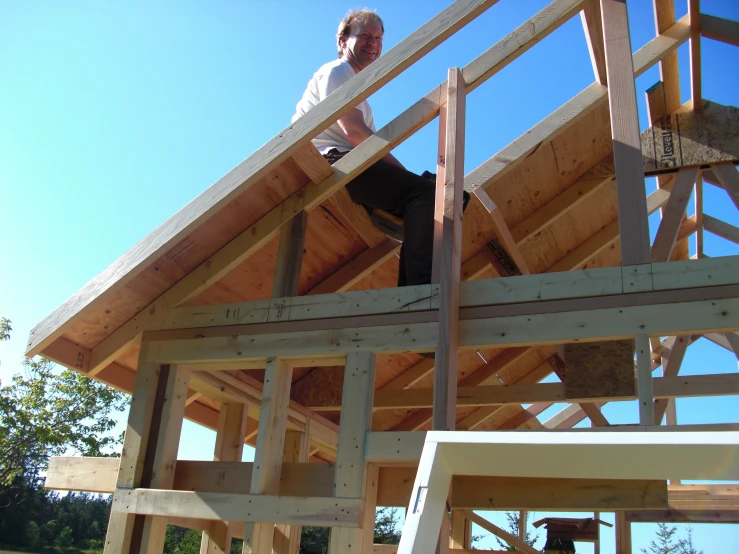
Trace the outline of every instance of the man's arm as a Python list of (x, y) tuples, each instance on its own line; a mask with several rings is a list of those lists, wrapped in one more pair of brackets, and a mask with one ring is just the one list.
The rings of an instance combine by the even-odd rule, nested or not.
[[(339, 125), (352, 147), (356, 147), (369, 137), (374, 134), (370, 128), (365, 124), (363, 114), (359, 109), (356, 108), (351, 110), (337, 121)], [(385, 161), (403, 168), (405, 167), (391, 154), (387, 154), (383, 159)]]

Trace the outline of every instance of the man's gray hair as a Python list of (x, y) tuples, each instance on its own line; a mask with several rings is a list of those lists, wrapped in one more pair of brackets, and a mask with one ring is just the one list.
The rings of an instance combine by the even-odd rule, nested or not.
[(362, 9), (351, 9), (341, 21), (338, 28), (337, 35), (337, 41), (338, 57), (340, 58), (342, 54), (341, 39), (349, 36), (351, 29), (351, 24), (355, 21), (361, 20), (363, 21), (369, 18), (374, 18), (379, 24), (384, 35), (384, 25), (382, 20), (375, 10), (364, 8)]

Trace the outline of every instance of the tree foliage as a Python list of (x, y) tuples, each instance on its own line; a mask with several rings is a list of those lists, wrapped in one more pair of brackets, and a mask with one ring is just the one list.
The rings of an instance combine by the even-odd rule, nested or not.
[(658, 523), (658, 528), (656, 538), (650, 542), (649, 547), (640, 549), (645, 554), (704, 554), (696, 549), (693, 544), (692, 529), (688, 527), (686, 539), (677, 537), (677, 526), (669, 526), (665, 523)]
[[(0, 382), (0, 491), (10, 486), (16, 477), (23, 476), (29, 480), (35, 479), (46, 466), (48, 457), (73, 452), (88, 456), (108, 456), (121, 440), (109, 434), (116, 424), (115, 416), (127, 405), (127, 398), (120, 392), (68, 369), (59, 370), (52, 361), (42, 358), (24, 361), (24, 372), (13, 376), (9, 385), (3, 386)], [(0, 336), (6, 341), (11, 329), (9, 321), (3, 317), (0, 321)]]
[[(519, 537), (520, 521), (520, 514), (517, 512), (506, 512), (505, 515), (507, 521), (509, 534)], [(526, 530), (524, 542), (533, 547), (539, 538), (539, 534), (533, 534), (533, 531)], [(518, 549), (501, 540), (500, 538), (496, 537), (495, 538), (499, 545), (500, 550), (509, 551), (518, 551)]]

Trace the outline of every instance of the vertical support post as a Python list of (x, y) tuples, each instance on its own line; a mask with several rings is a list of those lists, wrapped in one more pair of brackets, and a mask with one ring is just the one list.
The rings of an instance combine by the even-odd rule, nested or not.
[(432, 283), (437, 285), (440, 281), (440, 274), (442, 259), (442, 248), (443, 226), (445, 202), (444, 201), (444, 195), (446, 179), (446, 143), (447, 121), (447, 104), (440, 106), (436, 177), (435, 200), (434, 229), (434, 238), (432, 264)]
[[(124, 440), (116, 487), (131, 489), (149, 485), (149, 477), (144, 481), (144, 469), (152, 423), (159, 420), (161, 416), (161, 407), (164, 395), (157, 395), (160, 379), (160, 365), (146, 361), (148, 342), (144, 342), (141, 347)], [(104, 549), (104, 554), (129, 554), (132, 536), (137, 518), (141, 526), (142, 518), (133, 514), (111, 511)]]
[(445, 192), (443, 226), (440, 261), (440, 288), (439, 333), (434, 382), (433, 430), (453, 430), (455, 426), (458, 352), (457, 348), (459, 309), (459, 288), (461, 267), (462, 210), (464, 175), (464, 143), (466, 94), (463, 76), (459, 68), (451, 68), (449, 72), (447, 91), (447, 118), (445, 148)]
[[(367, 464), (364, 460), (366, 436), (371, 429), (375, 376), (375, 355), (370, 352), (348, 353), (342, 395), (342, 404), (334, 490), (334, 497), (367, 498)], [(370, 525), (370, 529), (336, 527), (331, 529), (328, 554), (361, 554), (365, 543), (364, 532), (373, 534), (375, 506), (365, 506), (365, 515), (369, 520), (370, 510), (372, 525), (365, 521), (364, 526)]]
[(696, 257), (699, 259), (703, 258), (704, 254), (704, 249), (703, 196), (703, 186), (702, 171), (695, 182), (695, 193), (694, 200), (695, 204), (696, 226)]
[(518, 538), (522, 541), (526, 541), (527, 517), (527, 511), (521, 510), (519, 513), (519, 536)]
[(690, 20), (690, 27), (691, 31), (690, 42), (691, 95), (693, 104), (693, 111), (700, 111), (702, 108), (701, 71), (700, 27), (700, 17), (699, 0), (688, 0), (688, 9)]
[[(214, 454), (214, 461), (241, 461), (242, 457), (248, 410), (244, 403), (228, 403), (222, 405), (219, 417)], [(200, 554), (229, 554), (233, 532), (233, 524), (226, 521), (214, 521), (210, 525), (210, 529), (204, 531), (202, 536)]]
[(618, 202), (619, 228), (623, 266), (650, 263), (650, 248), (645, 185), (642, 160), (631, 45), (628, 24), (627, 8), (625, 0), (601, 0), (610, 112)]
[(451, 515), (451, 528), (449, 546), (450, 549), (465, 549), (466, 535), (466, 519), (460, 510), (452, 510)]
[(648, 335), (644, 334), (636, 335), (637, 369), (638, 396), (639, 404), (639, 416), (641, 425), (655, 425), (655, 420), (651, 360), (651, 348)]
[(621, 511), (616, 513), (616, 554), (632, 554), (631, 523), (626, 521), (625, 512)]
[[(596, 523), (596, 540), (594, 544), (594, 554), (600, 554), (600, 549), (601, 529), (600, 531), (601, 525)], [(594, 514), (594, 519), (600, 519), (600, 513), (596, 511)]]
[(281, 227), (276, 268), (273, 285), (273, 298), (296, 296), (298, 293), (299, 281), (302, 264), (304, 246), (307, 223), (307, 213), (303, 210), (297, 214)]
[[(173, 489), (175, 470), (189, 382), (189, 372), (181, 367), (175, 366), (162, 366), (160, 373), (160, 387), (162, 380), (166, 380), (164, 384), (164, 399), (162, 404), (161, 417), (156, 435), (153, 428), (150, 437), (151, 441), (148, 449), (153, 458), (150, 483), (151, 489)], [(145, 516), (141, 536), (141, 553), (152, 554), (161, 554), (163, 550), (167, 521), (166, 517)]]
[[(310, 450), (310, 436), (309, 431), (310, 425), (309, 420), (306, 426), (306, 432), (288, 430), (286, 434), (283, 452), (283, 463), (308, 463)], [(280, 524), (275, 527), (274, 550), (286, 554), (299, 554), (300, 540), (302, 526), (298, 525), (288, 525)]]
[[(270, 358), (267, 363), (263, 388), (256, 447), (250, 492), (253, 494), (278, 495), (282, 466), (282, 460), (287, 422), (292, 371), (292, 367), (278, 358)], [(245, 526), (244, 554), (272, 554), (274, 531), (274, 523), (249, 523)]]

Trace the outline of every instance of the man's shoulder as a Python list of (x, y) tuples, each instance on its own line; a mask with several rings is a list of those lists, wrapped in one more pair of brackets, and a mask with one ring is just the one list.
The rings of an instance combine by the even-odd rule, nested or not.
[(354, 75), (354, 71), (349, 63), (341, 59), (337, 58), (321, 66), (315, 73), (314, 78), (321, 79), (329, 75), (335, 75), (333, 76), (344, 75), (350, 77)]

